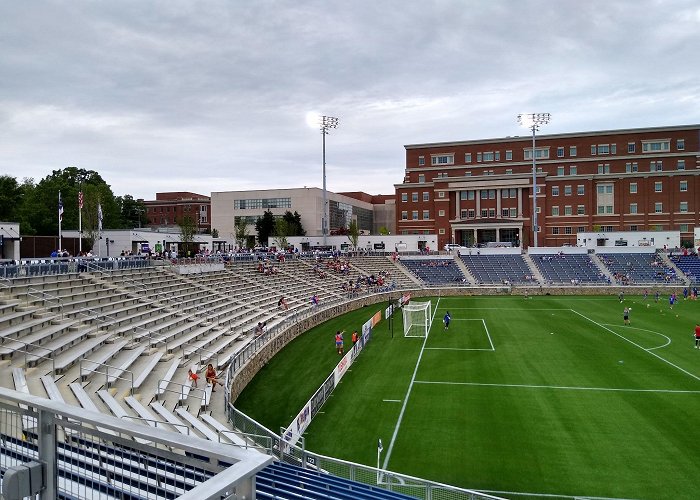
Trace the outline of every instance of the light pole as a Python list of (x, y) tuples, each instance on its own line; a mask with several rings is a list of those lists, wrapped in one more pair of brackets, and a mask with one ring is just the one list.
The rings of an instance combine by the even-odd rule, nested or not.
[(532, 190), (533, 206), (532, 220), (533, 232), (533, 246), (538, 247), (538, 227), (537, 204), (537, 182), (536, 177), (537, 173), (536, 166), (536, 157), (535, 142), (536, 132), (541, 125), (549, 124), (551, 117), (550, 113), (524, 113), (518, 115), (517, 118), (520, 125), (532, 131), (532, 168), (533, 186)]
[(336, 129), (340, 120), (336, 117), (321, 115), (317, 115), (310, 113), (307, 117), (307, 123), (319, 126), (323, 137), (323, 204), (322, 227), (323, 245), (327, 247), (327, 239), (329, 224), (329, 210), (327, 198), (326, 179), (326, 136), (329, 132), (329, 129)]

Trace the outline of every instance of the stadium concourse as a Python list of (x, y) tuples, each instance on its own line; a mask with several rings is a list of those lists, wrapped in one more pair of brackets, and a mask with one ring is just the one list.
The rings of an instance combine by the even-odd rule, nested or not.
[[(575, 249), (526, 254), (518, 252), (495, 254), (475, 249), (464, 255), (403, 255), (398, 259), (385, 255), (342, 256), (316, 253), (280, 260), (260, 255), (158, 262), (141, 258), (33, 260), (0, 265), (0, 398), (2, 452), (0, 466), (3, 479), (10, 468), (41, 456), (43, 440), (37, 427), (47, 413), (62, 422), (57, 457), (59, 498), (174, 498), (218, 482), (219, 489), (206, 489), (196, 498), (220, 498), (224, 491), (232, 498), (251, 498), (254, 489), (258, 498), (299, 498), (301, 487), (306, 498), (407, 498), (397, 486), (392, 493), (376, 487), (377, 469), (357, 465), (357, 470), (368, 470), (375, 483), (374, 487), (297, 468), (311, 461), (284, 454), (274, 436), (255, 438), (233, 415), (229, 400), (241, 392), (241, 372), (255, 373), (258, 354), (273, 355), (290, 339), (329, 318), (362, 305), (399, 298), (406, 289), (416, 296), (439, 293), (450, 294), (515, 293), (585, 293), (613, 293), (634, 285), (658, 289), (691, 284), (681, 269), (696, 262), (671, 260), (662, 252), (590, 254)], [(116, 463), (139, 462), (153, 462), (154, 475), (127, 479), (135, 473)], [(205, 369), (210, 364), (227, 388), (216, 391)], [(451, 498), (494, 498), (456, 488)], [(420, 498), (431, 485), (427, 482), (408, 491)], [(237, 473), (220, 480), (232, 464), (237, 464)], [(185, 442), (193, 436), (199, 438), (199, 448)], [(105, 456), (122, 456), (107, 467)], [(287, 307), (278, 307), (283, 296)], [(198, 381), (187, 372), (199, 373)]]

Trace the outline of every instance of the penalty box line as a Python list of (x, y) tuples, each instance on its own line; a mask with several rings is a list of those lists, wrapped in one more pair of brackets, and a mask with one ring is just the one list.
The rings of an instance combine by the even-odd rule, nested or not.
[(485, 383), (467, 382), (433, 381), (427, 381), (415, 380), (414, 384), (437, 385), (471, 386), (482, 387), (513, 388), (536, 389), (565, 390), (576, 391), (622, 392), (639, 393), (653, 393), (676, 394), (700, 394), (700, 390), (655, 389), (614, 388), (596, 387), (562, 386), (543, 385), (521, 384)]
[(495, 348), (487, 326), (485, 320), (482, 318), (457, 318), (450, 321), (481, 321), (483, 325), (485, 331), (490, 345), (490, 349), (482, 348), (460, 348), (438, 347), (424, 347), (425, 350), (443, 350), (466, 351), (495, 351)]

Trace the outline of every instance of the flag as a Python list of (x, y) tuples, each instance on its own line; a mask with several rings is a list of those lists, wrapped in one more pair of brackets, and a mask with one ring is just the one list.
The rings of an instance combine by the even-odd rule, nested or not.
[(62, 221), (62, 216), (64, 212), (64, 209), (61, 194), (59, 190), (58, 197), (58, 213), (59, 221)]
[(379, 438), (378, 441), (378, 451), (381, 453), (383, 450), (383, 446), (381, 438)]
[(81, 190), (78, 194), (78, 203), (79, 209), (82, 209), (83, 207), (83, 203), (84, 199), (82, 191)]
[(98, 209), (98, 231), (102, 233), (103, 214), (101, 206), (101, 204), (98, 204), (97, 211)]

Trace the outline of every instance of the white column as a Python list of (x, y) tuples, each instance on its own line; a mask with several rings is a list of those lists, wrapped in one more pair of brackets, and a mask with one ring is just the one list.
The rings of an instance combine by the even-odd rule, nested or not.
[(476, 218), (480, 218), (480, 206), (481, 194), (481, 190), (476, 190), (475, 192), (476, 206)]
[(522, 210), (522, 188), (518, 188), (517, 200), (518, 216), (519, 217), (521, 217), (523, 213)]
[(455, 215), (455, 219), (460, 219), (460, 209), (461, 191), (457, 191), (455, 192), (456, 196), (456, 200), (455, 204), (456, 210)]
[(499, 218), (501, 217), (501, 208), (502, 192), (501, 188), (496, 190), (497, 196), (496, 195), (497, 201), (497, 207), (496, 211), (497, 211), (496, 217)]

